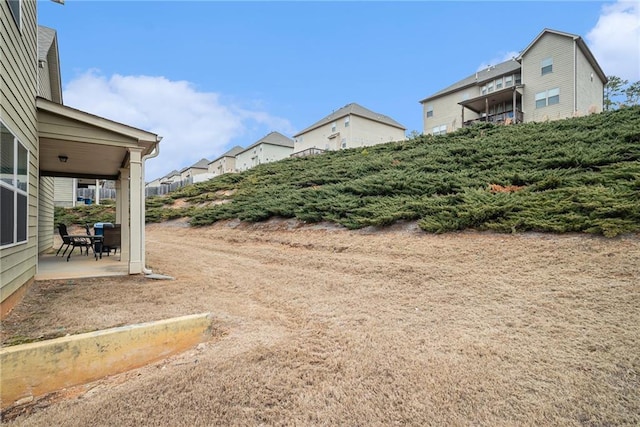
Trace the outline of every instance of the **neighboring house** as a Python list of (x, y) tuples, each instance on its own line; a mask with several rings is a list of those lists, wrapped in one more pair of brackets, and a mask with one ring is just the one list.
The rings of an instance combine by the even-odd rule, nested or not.
[(36, 21), (38, 1), (2, 1), (0, 5), (0, 55), (3, 65), (0, 69), (0, 99), (0, 160), (0, 317), (4, 317), (20, 299), (34, 279), (38, 268), (38, 255), (52, 248), (54, 230), (53, 217), (54, 177), (60, 177), (115, 180), (118, 195), (116, 202), (116, 222), (122, 224), (122, 242), (121, 261), (126, 263), (130, 274), (142, 273), (145, 269), (143, 181), (145, 159), (155, 154), (160, 139), (157, 135), (62, 105), (62, 95), (57, 39), (55, 30), (38, 26)]
[(183, 168), (180, 173), (181, 180), (192, 180), (195, 175), (203, 174), (208, 172), (208, 167), (209, 161), (203, 157), (201, 160), (190, 166)]
[(99, 180), (93, 180), (76, 178), (54, 177), (54, 205), (58, 207), (72, 207), (86, 202), (83, 200), (79, 200), (80, 195), (77, 189), (89, 188), (93, 189), (94, 194), (92, 202), (99, 204), (99, 197), (95, 197), (101, 192), (95, 190), (99, 188)]
[(303, 130), (294, 136), (294, 150), (295, 154), (306, 151), (312, 153), (318, 150), (338, 150), (342, 149), (368, 146), (395, 141), (401, 141), (405, 139), (406, 128), (398, 122), (387, 116), (369, 110), (355, 103), (350, 103)]
[(293, 153), (294, 141), (278, 132), (271, 132), (236, 155), (235, 163), (237, 171), (244, 171), (263, 163), (268, 163), (280, 160), (288, 157)]
[(227, 173), (232, 173), (236, 171), (236, 155), (240, 153), (244, 150), (241, 146), (236, 146), (226, 152), (219, 157), (210, 162), (208, 166), (208, 172), (214, 176), (221, 175)]
[(478, 121), (503, 122), (510, 123), (553, 120), (603, 111), (604, 89), (607, 78), (582, 38), (576, 35), (553, 30), (545, 29), (515, 58), (479, 71), (420, 101), (423, 107), (424, 133), (437, 135), (447, 133)]

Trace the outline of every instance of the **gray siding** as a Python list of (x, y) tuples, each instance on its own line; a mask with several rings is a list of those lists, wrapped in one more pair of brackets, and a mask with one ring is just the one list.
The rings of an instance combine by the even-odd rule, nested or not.
[(38, 96), (52, 101), (52, 96), (50, 76), (46, 63), (44, 68), (38, 68)]
[(50, 177), (41, 177), (40, 182), (38, 206), (38, 253), (42, 253), (53, 247), (53, 235), (52, 230), (55, 230), (53, 222), (54, 222), (54, 206), (53, 202), (54, 186), (54, 178)]
[(0, 87), (0, 117), (5, 124), (29, 151), (28, 220), (28, 242), (0, 249), (0, 301), (7, 299), (11, 294), (30, 281), (35, 276), (37, 261), (37, 208), (39, 164), (38, 153), (37, 122), (35, 101), (37, 86), (37, 44), (36, 1), (21, 1), (21, 29), (15, 25), (7, 2), (3, 1), (0, 5), (0, 58), (0, 79), (3, 83)]
[[(522, 59), (522, 81), (525, 85), (523, 97), (524, 122), (552, 120), (573, 116), (574, 106), (574, 42), (571, 37), (549, 33), (545, 33), (526, 53)], [(535, 94), (547, 90), (559, 87), (560, 91), (558, 104), (540, 108), (536, 108)], [(541, 62), (548, 57), (553, 58), (553, 72), (541, 76)]]

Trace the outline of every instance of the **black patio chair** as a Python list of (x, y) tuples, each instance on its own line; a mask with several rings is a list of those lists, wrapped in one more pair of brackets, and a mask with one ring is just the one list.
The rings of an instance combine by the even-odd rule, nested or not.
[(58, 226), (59, 233), (61, 237), (63, 242), (61, 246), (56, 253), (56, 257), (61, 249), (65, 246), (62, 256), (64, 256), (68, 249), (71, 249), (67, 257), (68, 262), (73, 251), (76, 247), (80, 247), (80, 252), (82, 255), (82, 249), (85, 248), (87, 256), (90, 248), (93, 249), (92, 244), (92, 239), (81, 236), (77, 236), (69, 235), (65, 224), (60, 223)]

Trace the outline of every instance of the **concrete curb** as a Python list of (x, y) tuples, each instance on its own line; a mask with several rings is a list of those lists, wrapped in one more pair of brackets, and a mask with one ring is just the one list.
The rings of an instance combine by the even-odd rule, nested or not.
[(126, 326), (0, 349), (0, 406), (3, 410), (21, 400), (33, 398), (68, 387), (82, 384), (139, 367), (186, 350), (205, 340), (210, 333), (211, 321), (210, 313), (199, 314), (152, 322)]

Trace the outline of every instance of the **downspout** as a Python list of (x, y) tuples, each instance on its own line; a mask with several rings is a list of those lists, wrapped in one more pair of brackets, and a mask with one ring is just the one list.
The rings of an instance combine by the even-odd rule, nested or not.
[[(142, 210), (141, 219), (141, 231), (142, 237), (141, 260), (142, 270), (145, 275), (153, 274), (153, 270), (146, 268), (146, 238), (145, 234), (146, 216), (146, 189), (143, 181), (141, 188), (141, 212)], [(159, 156), (159, 144), (162, 140), (162, 136), (158, 136), (153, 150), (150, 154), (142, 156), (141, 163), (142, 178), (144, 182), (145, 172), (145, 164), (146, 160)]]

